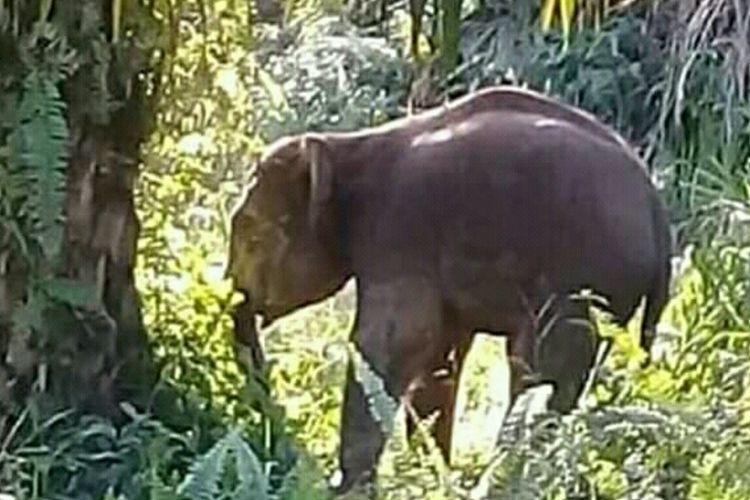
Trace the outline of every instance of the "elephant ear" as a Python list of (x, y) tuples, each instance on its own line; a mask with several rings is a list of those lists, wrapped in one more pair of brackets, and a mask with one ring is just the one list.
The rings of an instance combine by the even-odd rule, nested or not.
[(302, 143), (303, 158), (305, 157), (309, 166), (309, 185), (308, 220), (312, 229), (319, 229), (325, 208), (333, 198), (333, 166), (330, 153), (329, 145), (323, 137), (309, 134), (304, 137)]

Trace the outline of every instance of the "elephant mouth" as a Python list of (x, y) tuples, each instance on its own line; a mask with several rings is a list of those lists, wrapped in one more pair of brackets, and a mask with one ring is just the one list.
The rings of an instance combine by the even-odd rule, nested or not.
[[(250, 314), (252, 316), (253, 320), (260, 319), (260, 329), (265, 328), (274, 322), (277, 316), (273, 314), (272, 307), (257, 294), (246, 288), (241, 290), (241, 291), (245, 298), (246, 309)], [(252, 321), (254, 327), (256, 321)]]

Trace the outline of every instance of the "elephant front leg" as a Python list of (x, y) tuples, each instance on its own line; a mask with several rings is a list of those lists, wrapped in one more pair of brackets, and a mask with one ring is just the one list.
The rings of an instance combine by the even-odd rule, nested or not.
[[(440, 307), (436, 288), (421, 280), (402, 279), (379, 285), (360, 284), (358, 288), (358, 310), (353, 335), (354, 343), (371, 370), (381, 377), (388, 395), (399, 403), (405, 394), (411, 382), (426, 371), (441, 349)], [(338, 493), (346, 492), (357, 484), (370, 482), (374, 480), (378, 460), (382, 452), (386, 436), (372, 415), (369, 402), (360, 383), (356, 380), (354, 367), (350, 361), (348, 368), (341, 422), (341, 442), (339, 455), (341, 482), (334, 490)]]
[(341, 494), (346, 492), (356, 485), (374, 482), (377, 459), (382, 452), (386, 437), (380, 427), (371, 414), (368, 400), (360, 383), (356, 380), (353, 363), (349, 361), (347, 369), (343, 403), (340, 437), (341, 441), (339, 453), (340, 483), (333, 488), (334, 493)]

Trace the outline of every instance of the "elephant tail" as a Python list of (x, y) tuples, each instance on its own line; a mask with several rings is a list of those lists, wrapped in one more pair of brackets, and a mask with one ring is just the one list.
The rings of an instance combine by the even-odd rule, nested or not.
[(654, 239), (657, 250), (656, 254), (657, 258), (654, 275), (647, 293), (641, 329), (641, 336), (640, 345), (646, 352), (650, 352), (655, 336), (656, 325), (668, 300), (672, 270), (671, 265), (672, 243), (669, 222), (665, 206), (655, 192), (651, 204), (651, 211), (653, 223)]

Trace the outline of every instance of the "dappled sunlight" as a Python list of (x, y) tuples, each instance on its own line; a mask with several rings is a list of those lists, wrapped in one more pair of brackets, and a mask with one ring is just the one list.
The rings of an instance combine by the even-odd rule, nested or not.
[(278, 320), (261, 334), (268, 359), (272, 367), (271, 378), (272, 393), (287, 410), (291, 423), (305, 448), (330, 469), (334, 466), (338, 434), (346, 358), (346, 346), (354, 317), (354, 285), (351, 281), (345, 288), (333, 297), (298, 311)]
[(462, 455), (480, 455), (486, 458), (490, 455), (498, 436), (507, 408), (509, 393), (509, 370), (507, 362), (504, 339), (480, 333), (474, 340), (466, 360), (457, 399), (454, 438), (456, 461), (460, 463)]

